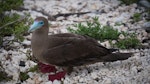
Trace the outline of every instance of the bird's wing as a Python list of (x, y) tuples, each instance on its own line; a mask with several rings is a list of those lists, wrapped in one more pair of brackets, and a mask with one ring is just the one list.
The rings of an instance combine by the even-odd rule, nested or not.
[(104, 56), (110, 53), (108, 49), (104, 47), (97, 43), (97, 41), (89, 37), (85, 36), (62, 36), (62, 33), (59, 37), (58, 33), (56, 36), (52, 36), (49, 38), (50, 42), (50, 46), (48, 50), (44, 52), (43, 57), (48, 63), (60, 66), (78, 66), (86, 64), (93, 63), (97, 61), (97, 59), (99, 59)]

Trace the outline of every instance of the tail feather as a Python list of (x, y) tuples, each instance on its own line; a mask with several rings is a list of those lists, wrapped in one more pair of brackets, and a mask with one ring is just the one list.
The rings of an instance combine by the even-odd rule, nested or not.
[(125, 60), (129, 58), (130, 56), (131, 58), (132, 53), (112, 53), (110, 54), (105, 56), (101, 59), (105, 62), (111, 62), (121, 60)]

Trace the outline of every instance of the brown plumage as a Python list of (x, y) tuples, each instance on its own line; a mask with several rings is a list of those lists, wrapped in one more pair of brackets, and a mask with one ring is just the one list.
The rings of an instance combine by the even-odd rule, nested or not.
[[(33, 31), (31, 43), (33, 53), (36, 58), (40, 61), (44, 63), (50, 64), (63, 67), (71, 67), (84, 65), (93, 63), (98, 62), (111, 62), (119, 60), (124, 60), (130, 57), (131, 55), (131, 53), (122, 53), (116, 52), (118, 53), (112, 53), (112, 51), (102, 46), (94, 39), (87, 36), (74, 34), (69, 33), (57, 34), (52, 35), (48, 35), (49, 28), (47, 19), (43, 17), (37, 17), (35, 20), (35, 22), (39, 22), (43, 21), (44, 23), (42, 26), (35, 30), (31, 30), (33, 29), (33, 25), (32, 28), (31, 27), (29, 31)], [(34, 27), (35, 29), (35, 26)]]

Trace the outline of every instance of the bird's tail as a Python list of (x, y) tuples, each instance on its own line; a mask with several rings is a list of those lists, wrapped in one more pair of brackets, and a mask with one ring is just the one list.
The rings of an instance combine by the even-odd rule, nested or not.
[(129, 58), (130, 56), (131, 58), (132, 53), (120, 53), (116, 52), (118, 53), (112, 53), (103, 57), (102, 60), (104, 60), (104, 62), (111, 62), (119, 60), (124, 60)]

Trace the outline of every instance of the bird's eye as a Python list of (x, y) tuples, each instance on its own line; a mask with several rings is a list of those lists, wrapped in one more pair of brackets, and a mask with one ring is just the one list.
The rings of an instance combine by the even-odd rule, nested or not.
[(40, 24), (44, 24), (43, 20), (42, 22), (41, 20)]

